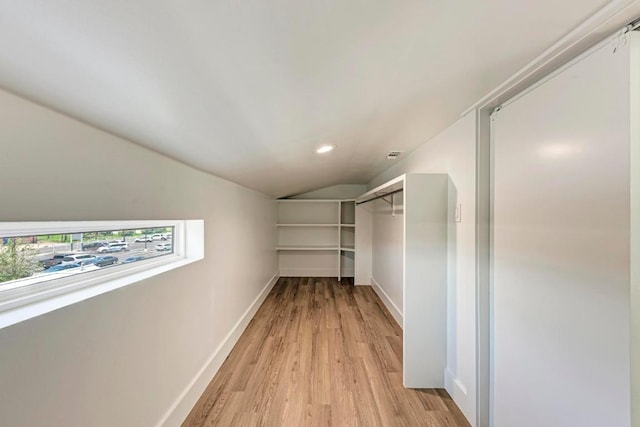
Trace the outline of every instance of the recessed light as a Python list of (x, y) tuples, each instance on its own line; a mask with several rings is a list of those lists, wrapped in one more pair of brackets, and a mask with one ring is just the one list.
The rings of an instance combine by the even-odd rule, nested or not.
[(318, 154), (322, 154), (327, 153), (335, 149), (336, 147), (335, 145), (325, 144), (322, 145), (316, 148), (315, 152)]

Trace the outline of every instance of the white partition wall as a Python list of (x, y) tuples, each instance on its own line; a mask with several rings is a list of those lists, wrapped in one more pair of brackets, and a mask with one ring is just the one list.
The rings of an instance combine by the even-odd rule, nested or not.
[[(395, 177), (405, 173), (444, 173), (449, 175), (450, 183), (449, 199), (456, 207), (449, 212), (450, 218), (448, 234), (448, 292), (447, 315), (448, 319), (447, 364), (445, 371), (445, 388), (468, 419), (472, 421), (476, 419), (476, 381), (475, 352), (476, 314), (475, 310), (476, 294), (476, 265), (475, 261), (476, 227), (475, 205), (476, 197), (476, 120), (472, 113), (459, 120), (440, 134), (429, 140), (417, 149), (396, 162), (387, 170), (370, 181), (369, 186), (373, 188)], [(358, 229), (366, 229), (366, 214), (358, 218)], [(358, 246), (358, 255), (365, 252), (367, 241), (361, 241)], [(458, 213), (453, 223), (451, 217), (457, 209)], [(369, 276), (365, 281), (355, 283), (369, 284)]]
[[(444, 388), (444, 372), (446, 360), (447, 307), (447, 259), (448, 195), (449, 177), (445, 174), (406, 174), (390, 181), (357, 198), (358, 207), (357, 218), (364, 218), (364, 223), (371, 226), (368, 230), (359, 223), (357, 230), (359, 236), (370, 232), (370, 240), (365, 236), (357, 237), (357, 241), (370, 242), (371, 251), (358, 251), (357, 264), (371, 265), (371, 284), (386, 305), (402, 326), (403, 332), (403, 383), (406, 388)], [(384, 194), (388, 196), (367, 202)], [(360, 272), (357, 281), (362, 276), (368, 273)]]
[(601, 46), (501, 109), (493, 119), (493, 316), (492, 393), (491, 414), (493, 427), (575, 427), (630, 426), (630, 182), (630, 122), (639, 120), (637, 111), (630, 115), (630, 79), (638, 77), (638, 69), (631, 73), (629, 44), (619, 45), (615, 54), (611, 45)]
[[(358, 249), (355, 255), (355, 274), (354, 285), (370, 285), (372, 276), (372, 214), (373, 204), (356, 206), (355, 212), (356, 222), (358, 226), (355, 231), (355, 242)], [(399, 324), (402, 323), (400, 317), (395, 317)]]
[(404, 312), (403, 380), (405, 387), (418, 388), (444, 388), (444, 369), (446, 365), (447, 305), (447, 262), (448, 194), (449, 177), (444, 174), (407, 174), (404, 193), (405, 201), (405, 235)]

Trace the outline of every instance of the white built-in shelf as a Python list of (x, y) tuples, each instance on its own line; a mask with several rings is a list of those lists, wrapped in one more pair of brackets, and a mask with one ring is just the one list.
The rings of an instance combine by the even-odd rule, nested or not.
[(345, 201), (355, 201), (355, 199), (346, 200), (336, 199), (278, 199), (277, 202), (280, 203), (291, 203), (295, 204), (306, 203), (334, 203), (334, 204)]
[(355, 201), (357, 203), (361, 203), (372, 198), (382, 195), (390, 193), (394, 191), (402, 189), (404, 186), (405, 179), (405, 175), (402, 175), (385, 183), (359, 196)]
[(336, 251), (341, 249), (336, 246), (278, 246), (276, 249), (279, 251)]
[(321, 199), (282, 199), (277, 201), (278, 205), (277, 218), (277, 248), (281, 274), (288, 276), (336, 276), (340, 279), (342, 275), (354, 276), (355, 244), (355, 200)]
[[(340, 225), (341, 224), (326, 224), (320, 223), (304, 224), (290, 223), (288, 224), (277, 224), (278, 227), (336, 227)], [(350, 225), (353, 226), (355, 225)]]

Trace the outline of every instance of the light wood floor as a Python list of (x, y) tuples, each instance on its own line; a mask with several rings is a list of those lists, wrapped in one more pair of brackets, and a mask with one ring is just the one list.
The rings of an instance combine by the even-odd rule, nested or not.
[(376, 426), (470, 426), (444, 390), (419, 390), (403, 389), (401, 380), (402, 340), (401, 330), (370, 287), (355, 287), (344, 280), (340, 282), (331, 278), (281, 278), (255, 316), (223, 365), (182, 426)]

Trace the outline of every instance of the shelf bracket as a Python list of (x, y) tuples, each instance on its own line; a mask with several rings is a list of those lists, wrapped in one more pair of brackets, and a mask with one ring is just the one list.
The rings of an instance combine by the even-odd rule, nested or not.
[(395, 194), (391, 194), (391, 213), (392, 217), (394, 217), (396, 216), (395, 211)]
[(382, 199), (387, 203), (391, 205), (393, 205), (393, 199), (390, 201), (385, 198), (388, 196), (392, 196), (395, 194), (403, 191), (403, 189), (402, 188), (387, 193), (376, 195), (376, 196), (363, 201), (359, 201), (355, 202), (356, 206), (370, 202), (375, 200)]

